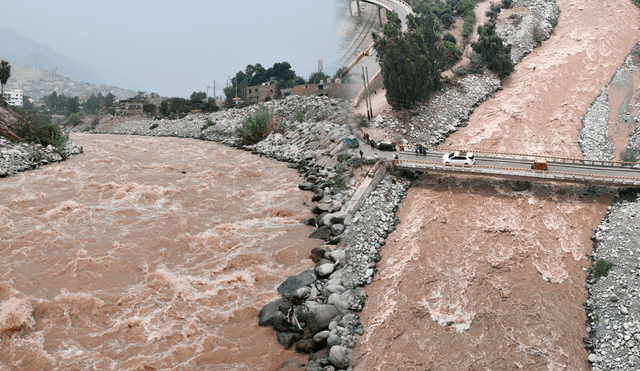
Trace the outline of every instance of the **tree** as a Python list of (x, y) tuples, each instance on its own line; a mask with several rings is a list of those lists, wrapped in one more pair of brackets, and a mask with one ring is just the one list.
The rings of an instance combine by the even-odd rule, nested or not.
[(322, 79), (325, 83), (329, 78), (330, 80), (330, 76), (321, 71), (318, 71), (311, 74), (307, 82), (310, 84), (318, 84)]
[(0, 63), (0, 75), (1, 91), (0, 95), (4, 100), (4, 86), (7, 82), (10, 77), (11, 71), (11, 67), (9, 63), (9, 62), (2, 60)]
[(487, 68), (498, 75), (501, 79), (507, 76), (514, 71), (514, 66), (511, 60), (510, 54), (511, 48), (503, 45), (502, 41), (495, 33), (495, 23), (488, 23), (478, 28), (478, 32), (480, 36), (478, 42), (472, 43), (472, 49), (477, 53), (481, 55), (483, 61), (487, 66)]
[[(433, 11), (433, 6), (422, 6), (416, 11), (415, 20), (416, 30), (424, 36), (424, 44), (427, 50), (427, 57), (432, 66), (432, 74), (440, 74), (444, 69), (445, 54), (439, 45), (441, 40), (441, 31), (437, 17)], [(421, 4), (425, 4), (423, 1)]]
[(116, 99), (115, 100), (115, 95), (111, 94), (113, 93), (108, 93), (105, 98), (104, 103), (107, 107), (112, 106), (114, 103)]
[(35, 106), (31, 101), (31, 97), (27, 96), (24, 96), (23, 99), (23, 107), (28, 111), (34, 112), (36, 111), (36, 107)]
[(92, 94), (83, 105), (83, 109), (88, 113), (96, 111), (100, 106), (100, 98)]
[(145, 103), (147, 104), (143, 104), (143, 112), (148, 114), (152, 114), (156, 112), (156, 105), (151, 103)]
[(202, 101), (207, 99), (207, 95), (206, 92), (193, 92), (190, 97), (190, 100), (193, 102), (202, 102)]
[(79, 97), (75, 96), (77, 97), (72, 98), (68, 98), (67, 102), (66, 103), (66, 113), (76, 113), (80, 111)]
[(285, 62), (276, 63), (270, 68), (267, 71), (267, 73), (269, 80), (274, 79), (277, 81), (285, 81), (293, 79), (296, 77), (295, 71), (291, 70), (291, 66), (289, 62), (283, 61)]
[(389, 22), (383, 27), (383, 36), (373, 35), (378, 61), (380, 65), (388, 102), (396, 110), (409, 108), (416, 102), (427, 98), (430, 93), (439, 87), (440, 81), (440, 69), (430, 61), (429, 49), (433, 47), (426, 44), (425, 35), (435, 32), (431, 30), (424, 30), (418, 31), (416, 19), (410, 14), (407, 18), (408, 29), (406, 33), (401, 32), (401, 21), (396, 13), (392, 12), (389, 16)]

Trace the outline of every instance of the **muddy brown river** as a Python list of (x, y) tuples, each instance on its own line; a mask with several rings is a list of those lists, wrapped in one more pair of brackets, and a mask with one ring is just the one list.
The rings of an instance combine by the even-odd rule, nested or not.
[(310, 267), (309, 252), (319, 241), (306, 238), (313, 230), (299, 221), (308, 216), (310, 193), (298, 190), (299, 174), (281, 163), (209, 142), (184, 139), (75, 134), (73, 140), (84, 147), (85, 153), (62, 163), (0, 179), (0, 359), (0, 370), (278, 370), (282, 365), (306, 363), (306, 357), (278, 345), (273, 330), (257, 326), (257, 316), (262, 306), (278, 297), (276, 289), (285, 277)]

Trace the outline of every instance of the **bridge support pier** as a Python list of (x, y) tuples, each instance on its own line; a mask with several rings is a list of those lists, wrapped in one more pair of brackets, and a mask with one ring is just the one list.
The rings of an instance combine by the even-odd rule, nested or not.
[(351, 0), (343, 0), (343, 2), (348, 9), (350, 17), (353, 17), (353, 14), (351, 6)]
[(361, 17), (361, 13), (360, 4), (359, 0), (356, 0), (356, 4), (358, 13), (358, 17)]
[(378, 15), (380, 26), (383, 27), (382, 20), (381, 11), (382, 7), (380, 6), (378, 6)]

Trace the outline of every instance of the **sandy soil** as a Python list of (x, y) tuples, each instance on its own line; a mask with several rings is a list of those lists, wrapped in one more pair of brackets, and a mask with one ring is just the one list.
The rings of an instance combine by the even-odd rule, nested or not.
[[(356, 347), (355, 370), (590, 370), (582, 338), (588, 336), (585, 328), (586, 270), (590, 265), (591, 237), (612, 199), (611, 191), (543, 184), (534, 185), (425, 175), (419, 186), (411, 188), (398, 214), (402, 224), (386, 241), (375, 282), (367, 288), (367, 305), (360, 316), (367, 331)], [(549, 154), (559, 156), (582, 157), (577, 143), (582, 116), (640, 37), (638, 30), (639, 10), (630, 1), (582, 2), (558, 0), (561, 16), (553, 36), (519, 64), (494, 99), (480, 105), (472, 115), (468, 126), (450, 137), (446, 144), (476, 149)]]

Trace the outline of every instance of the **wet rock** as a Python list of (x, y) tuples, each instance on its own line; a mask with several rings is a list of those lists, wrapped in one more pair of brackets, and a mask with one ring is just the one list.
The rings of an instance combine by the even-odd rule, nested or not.
[(334, 270), (335, 266), (333, 262), (333, 261), (325, 259), (322, 260), (316, 264), (315, 270), (316, 274), (320, 277), (326, 277), (330, 275)]
[(282, 313), (290, 308), (290, 302), (282, 298), (278, 299), (265, 305), (261, 310), (259, 314), (259, 326), (275, 326), (282, 327), (286, 320), (286, 316)]
[(340, 345), (341, 341), (341, 339), (339, 335), (335, 334), (331, 334), (327, 339), (327, 346), (330, 348), (334, 347), (332, 346)]
[(298, 188), (302, 190), (308, 191), (312, 190), (313, 186), (313, 184), (308, 182), (303, 182), (298, 185)]
[(302, 339), (296, 343), (295, 350), (298, 352), (308, 354), (313, 353), (316, 349), (316, 344), (313, 340), (309, 339)]
[(350, 357), (353, 352), (349, 349), (338, 345), (334, 345), (336, 346), (331, 347), (329, 355), (330, 360), (333, 365), (340, 369), (347, 369), (350, 365)]
[(314, 239), (319, 239), (324, 240), (328, 239), (331, 235), (331, 230), (327, 226), (323, 226), (317, 229), (309, 235), (309, 238)]
[(313, 340), (317, 343), (320, 343), (327, 339), (330, 335), (331, 334), (330, 331), (326, 330), (325, 331), (321, 331), (316, 334), (313, 336)]
[(313, 283), (313, 280), (310, 281), (308, 277), (308, 273), (304, 273), (297, 276), (291, 276), (286, 279), (278, 288), (278, 292), (285, 298), (292, 300), (301, 300), (305, 299), (309, 296), (310, 292), (309, 284)]
[(309, 309), (308, 320), (308, 324), (311, 331), (315, 334), (322, 330), (326, 329), (331, 321), (337, 316), (340, 315), (339, 311), (332, 305), (318, 305)]
[(322, 203), (321, 203), (313, 206), (312, 211), (315, 215), (316, 214), (328, 213), (331, 207), (330, 204)]
[(302, 338), (302, 335), (296, 332), (277, 332), (276, 335), (278, 342), (282, 345), (287, 349), (291, 348), (291, 346)]
[(342, 234), (345, 228), (345, 226), (341, 224), (332, 224), (330, 228), (331, 230), (331, 234), (335, 236)]

